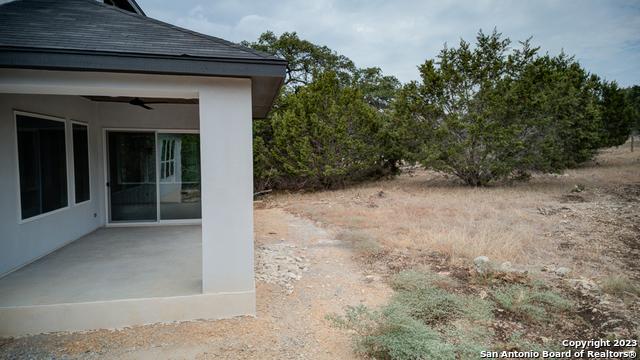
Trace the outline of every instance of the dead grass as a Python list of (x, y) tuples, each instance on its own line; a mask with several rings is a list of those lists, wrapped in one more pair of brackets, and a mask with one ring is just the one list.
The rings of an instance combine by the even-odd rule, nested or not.
[[(382, 245), (393, 247), (422, 248), (443, 253), (453, 258), (463, 257), (467, 258), (483, 254), (497, 259), (520, 260), (526, 255), (525, 249), (537, 241), (543, 241), (542, 235), (548, 228), (548, 224), (541, 223), (535, 209), (540, 205), (537, 194), (517, 189), (469, 189), (461, 187), (441, 187), (435, 188), (415, 186), (415, 182), (422, 182), (426, 179), (440, 177), (436, 174), (424, 172), (412, 178), (403, 177), (372, 188), (364, 187), (333, 192), (329, 193), (331, 204), (307, 204), (304, 198), (319, 196), (315, 194), (291, 196), (292, 210), (332, 225), (367, 233)], [(365, 204), (360, 203), (362, 199), (372, 199)], [(384, 191), (384, 197), (378, 198), (379, 191)]]
[[(522, 183), (501, 184), (485, 188), (471, 188), (463, 186), (455, 179), (442, 174), (421, 170), (391, 180), (374, 182), (341, 190), (302, 194), (277, 194), (275, 200), (290, 211), (313, 219), (341, 231), (354, 231), (362, 238), (371, 238), (368, 242), (391, 248), (418, 249), (443, 253), (455, 262), (466, 261), (483, 254), (498, 262), (506, 261), (526, 265), (555, 263), (569, 266), (567, 256), (558, 256), (558, 238), (553, 235), (564, 221), (562, 214), (547, 216), (540, 213), (540, 207), (560, 207), (568, 201), (591, 201), (597, 194), (589, 190), (640, 183), (640, 151), (630, 153), (628, 144), (618, 148), (605, 149), (594, 161), (560, 175), (534, 175), (531, 181)], [(577, 184), (584, 185), (586, 191), (567, 198)]]
[(601, 280), (601, 287), (605, 292), (621, 298), (631, 295), (631, 296), (640, 297), (640, 286), (627, 277), (619, 275), (615, 275), (609, 276)]

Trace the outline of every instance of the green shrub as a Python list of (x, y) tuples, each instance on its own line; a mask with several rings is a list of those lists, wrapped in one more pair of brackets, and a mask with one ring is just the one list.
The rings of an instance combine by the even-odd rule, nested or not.
[(366, 103), (359, 89), (342, 84), (335, 72), (327, 71), (314, 77), (313, 82), (282, 98), (277, 110), (269, 120), (260, 121), (259, 125), (254, 125), (254, 153), (255, 182), (256, 186), (270, 185), (278, 188), (301, 189), (314, 189), (339, 187), (346, 184), (380, 176), (385, 173), (385, 161), (379, 141), (383, 126), (381, 117), (375, 109)]
[(538, 287), (528, 287), (521, 285), (507, 285), (493, 292), (493, 296), (497, 304), (514, 315), (523, 319), (537, 322), (549, 319), (548, 315), (554, 312), (563, 311), (567, 310), (574, 304), (557, 293), (548, 290), (544, 290)]
[[(358, 353), (378, 359), (475, 359), (481, 350), (487, 349), (493, 333), (487, 325), (493, 317), (493, 306), (489, 301), (466, 295), (459, 295), (444, 290), (456, 288), (457, 284), (454, 280), (426, 271), (404, 271), (391, 278), (390, 285), (396, 292), (388, 304), (379, 310), (375, 311), (362, 306), (348, 308), (344, 317), (332, 316), (331, 320), (339, 327), (353, 331), (355, 347)], [(444, 333), (444, 339), (439, 334)]]
[(442, 323), (460, 316), (463, 312), (463, 303), (459, 297), (455, 295), (438, 288), (431, 287), (409, 291), (403, 291), (399, 292), (393, 296), (392, 301), (401, 305), (408, 309), (410, 315), (428, 324), (435, 324)]
[(491, 343), (494, 332), (489, 328), (480, 326), (476, 326), (473, 324), (463, 324), (457, 323), (444, 330), (444, 336), (448, 341), (454, 345), (457, 356), (458, 355), (457, 359), (477, 359), (481, 351), (485, 351), (491, 348)]
[(415, 271), (406, 271), (398, 274), (391, 279), (391, 287), (397, 292), (391, 301), (401, 305), (408, 309), (410, 315), (428, 324), (439, 324), (458, 318), (463, 317), (472, 321), (484, 321), (492, 319), (493, 306), (490, 302), (474, 296), (458, 295), (445, 290), (457, 287), (455, 280), (429, 272)]
[(493, 311), (494, 311), (494, 307), (493, 303), (487, 300), (478, 298), (477, 296), (466, 296), (462, 298), (463, 313), (465, 318), (471, 321), (476, 322), (480, 322), (487, 323), (491, 322), (494, 318)]
[(395, 305), (389, 305), (378, 311), (371, 310), (362, 305), (357, 307), (349, 307), (344, 317), (336, 316), (329, 317), (335, 325), (341, 328), (350, 330), (355, 332), (354, 340), (355, 350), (358, 354), (367, 356), (377, 359), (392, 359), (397, 360), (412, 359), (455, 359), (454, 348), (443, 341), (438, 333), (421, 322), (408, 315), (405, 308)]

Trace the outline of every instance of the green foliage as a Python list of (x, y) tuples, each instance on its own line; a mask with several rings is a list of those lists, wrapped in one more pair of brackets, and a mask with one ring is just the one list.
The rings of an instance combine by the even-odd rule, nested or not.
[(403, 305), (407, 308), (411, 316), (424, 322), (431, 325), (441, 323), (460, 317), (463, 312), (463, 303), (459, 297), (455, 295), (438, 288), (430, 287), (407, 291), (402, 291), (394, 294), (393, 301)]
[(383, 75), (382, 70), (377, 67), (372, 67), (370, 68), (359, 69), (355, 71), (352, 82), (353, 85), (361, 90), (364, 96), (365, 101), (376, 109), (381, 110), (387, 109), (390, 105), (401, 85), (396, 77)]
[(282, 102), (278, 111), (274, 113), (268, 124), (263, 122), (256, 126), (266, 126), (256, 131), (257, 139), (254, 143), (256, 176), (260, 179), (268, 178), (268, 182), (279, 188), (330, 188), (369, 178), (382, 173), (383, 161), (378, 141), (382, 126), (380, 117), (375, 110), (364, 101), (361, 92), (355, 88), (342, 86), (336, 74), (332, 72), (326, 72), (317, 76), (312, 83), (287, 96)]
[(631, 110), (632, 125), (632, 129), (634, 129), (636, 134), (640, 133), (640, 86), (634, 84), (634, 86), (624, 89), (624, 91), (627, 103)]
[(628, 98), (623, 90), (614, 82), (609, 83), (605, 82), (602, 86), (602, 116), (604, 128), (604, 133), (602, 137), (602, 147), (617, 146), (623, 144), (628, 139), (632, 129), (634, 120), (634, 110)]
[(254, 183), (257, 190), (269, 188), (308, 189), (329, 188), (399, 172), (400, 164), (418, 162), (426, 167), (455, 175), (469, 185), (480, 186), (502, 179), (527, 180), (533, 171), (556, 172), (591, 159), (599, 147), (620, 144), (625, 141), (634, 122), (637, 129), (640, 121), (640, 87), (620, 90), (615, 83), (602, 82), (597, 76), (587, 73), (574, 58), (563, 53), (556, 56), (538, 54), (528, 39), (512, 49), (511, 41), (494, 30), (491, 34), (479, 32), (473, 45), (461, 39), (457, 48), (444, 47), (436, 59), (428, 60), (420, 66), (421, 81), (401, 85), (395, 77), (384, 75), (379, 67), (358, 69), (351, 60), (326, 47), (301, 39), (294, 31), (277, 35), (269, 31), (262, 34), (257, 41), (242, 44), (288, 60), (285, 84), (268, 119), (254, 120)]
[(296, 32), (285, 32), (278, 37), (271, 31), (266, 31), (260, 35), (256, 42), (242, 42), (242, 46), (247, 46), (259, 51), (280, 57), (288, 62), (286, 70), (285, 84), (285, 92), (293, 92), (299, 87), (307, 85), (313, 81), (314, 75), (328, 71), (333, 71), (345, 84), (350, 83), (353, 76), (357, 69), (351, 60), (344, 56), (337, 53), (325, 46), (321, 46), (299, 38)]
[(549, 320), (549, 314), (555, 312), (568, 310), (572, 307), (573, 303), (558, 294), (549, 290), (544, 290), (537, 286), (529, 287), (521, 285), (508, 285), (494, 291), (493, 296), (497, 304), (514, 315), (526, 320), (538, 322), (545, 320)]
[(511, 50), (509, 41), (495, 31), (490, 34), (478, 33), (475, 47), (461, 39), (458, 48), (444, 47), (435, 60), (428, 60), (420, 66), (421, 82), (408, 83), (400, 91), (393, 106), (394, 114), (400, 127), (411, 131), (398, 131), (397, 136), (405, 151), (411, 153), (426, 167), (456, 175), (467, 184), (476, 186), (535, 170), (551, 171), (574, 165), (592, 157), (600, 143), (601, 127), (599, 96), (600, 84), (598, 78), (590, 75), (571, 57), (561, 54), (555, 57), (537, 55), (538, 49), (531, 46), (528, 40), (521, 43), (519, 48)]
[(492, 333), (487, 324), (493, 319), (492, 312), (493, 308), (490, 302), (474, 297), (455, 294), (446, 290), (455, 288), (457, 284), (454, 280), (428, 272), (418, 271), (404, 271), (391, 278), (390, 284), (396, 292), (387, 305), (378, 310), (372, 310), (363, 306), (349, 307), (344, 316), (331, 316), (330, 318), (336, 326), (353, 331), (356, 351), (360, 354), (379, 359), (472, 359), (477, 357), (480, 350), (487, 349)]
[(476, 297), (455, 294), (449, 291), (457, 286), (456, 282), (450, 278), (437, 275), (431, 272), (413, 271), (404, 271), (393, 277), (389, 283), (396, 292), (391, 301), (403, 306), (408, 309), (410, 315), (426, 323), (432, 325), (445, 323), (454, 319), (464, 318), (468, 320), (481, 322), (493, 319), (493, 307), (490, 302)]
[(452, 346), (443, 342), (438, 333), (421, 322), (409, 316), (402, 307), (391, 305), (385, 307), (378, 311), (371, 310), (362, 305), (357, 307), (348, 307), (344, 317), (336, 316), (330, 317), (335, 326), (355, 332), (355, 349), (357, 353), (377, 359), (393, 359), (397, 360), (412, 359), (455, 359), (454, 350)]
[(400, 83), (395, 77), (383, 75), (379, 68), (357, 69), (350, 59), (336, 53), (330, 49), (299, 38), (296, 33), (287, 33), (277, 36), (272, 32), (265, 32), (254, 43), (244, 42), (243, 45), (283, 58), (288, 61), (285, 85), (278, 98), (269, 119), (254, 120), (254, 187), (258, 190), (269, 188), (306, 189), (329, 188), (397, 172), (401, 156), (396, 154), (388, 133), (392, 128), (386, 124), (388, 117), (383, 113), (394, 97)]
[(567, 167), (572, 167), (592, 158), (595, 154), (601, 142), (602, 127), (600, 99), (601, 95), (601, 85), (598, 77), (587, 73), (573, 58), (562, 53), (554, 57), (547, 55), (536, 58), (525, 67), (521, 75), (513, 82), (516, 96), (508, 101), (514, 104), (522, 121), (530, 120), (526, 134), (526, 161), (518, 164), (518, 170), (558, 171)]
[(478, 359), (479, 354), (483, 351), (491, 349), (492, 336), (495, 334), (491, 329), (479, 326), (475, 326), (472, 324), (462, 328), (463, 324), (454, 324), (454, 326), (449, 327), (444, 330), (444, 336), (455, 348), (458, 359), (471, 360)]

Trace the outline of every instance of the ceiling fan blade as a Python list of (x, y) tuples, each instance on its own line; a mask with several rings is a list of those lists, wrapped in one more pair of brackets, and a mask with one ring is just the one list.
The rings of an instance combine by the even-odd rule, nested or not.
[(146, 105), (144, 101), (137, 97), (129, 101), (129, 104), (142, 107), (148, 110), (150, 110), (154, 109)]

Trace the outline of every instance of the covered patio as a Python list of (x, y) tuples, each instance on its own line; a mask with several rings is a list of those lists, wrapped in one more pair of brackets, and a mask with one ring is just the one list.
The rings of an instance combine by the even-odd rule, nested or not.
[[(255, 314), (255, 293), (253, 273), (250, 80), (246, 79), (191, 78), (187, 83), (180, 77), (104, 74), (77, 74), (59, 71), (0, 70), (0, 148), (0, 163), (6, 171), (0, 178), (5, 190), (0, 201), (0, 224), (3, 230), (0, 245), (0, 337), (55, 331), (72, 331), (199, 319), (212, 319)], [(164, 99), (150, 110), (124, 102), (91, 100), (92, 96)], [(81, 126), (86, 136), (84, 143), (77, 140), (74, 126)], [(87, 154), (86, 169), (78, 168), (78, 154)], [(42, 141), (57, 132), (57, 143)], [(55, 191), (47, 184), (57, 176)], [(46, 146), (36, 152), (28, 150), (33, 146)], [(182, 103), (179, 99), (195, 99), (195, 103)], [(78, 182), (83, 173), (88, 184)], [(58, 159), (48, 159), (58, 152)], [(38, 175), (51, 170), (51, 175)]]
[(50, 254), (0, 279), (0, 308), (27, 306), (35, 306), (131, 299), (196, 295), (202, 293), (202, 276), (201, 231), (199, 225), (189, 226), (150, 226), (101, 228)]

